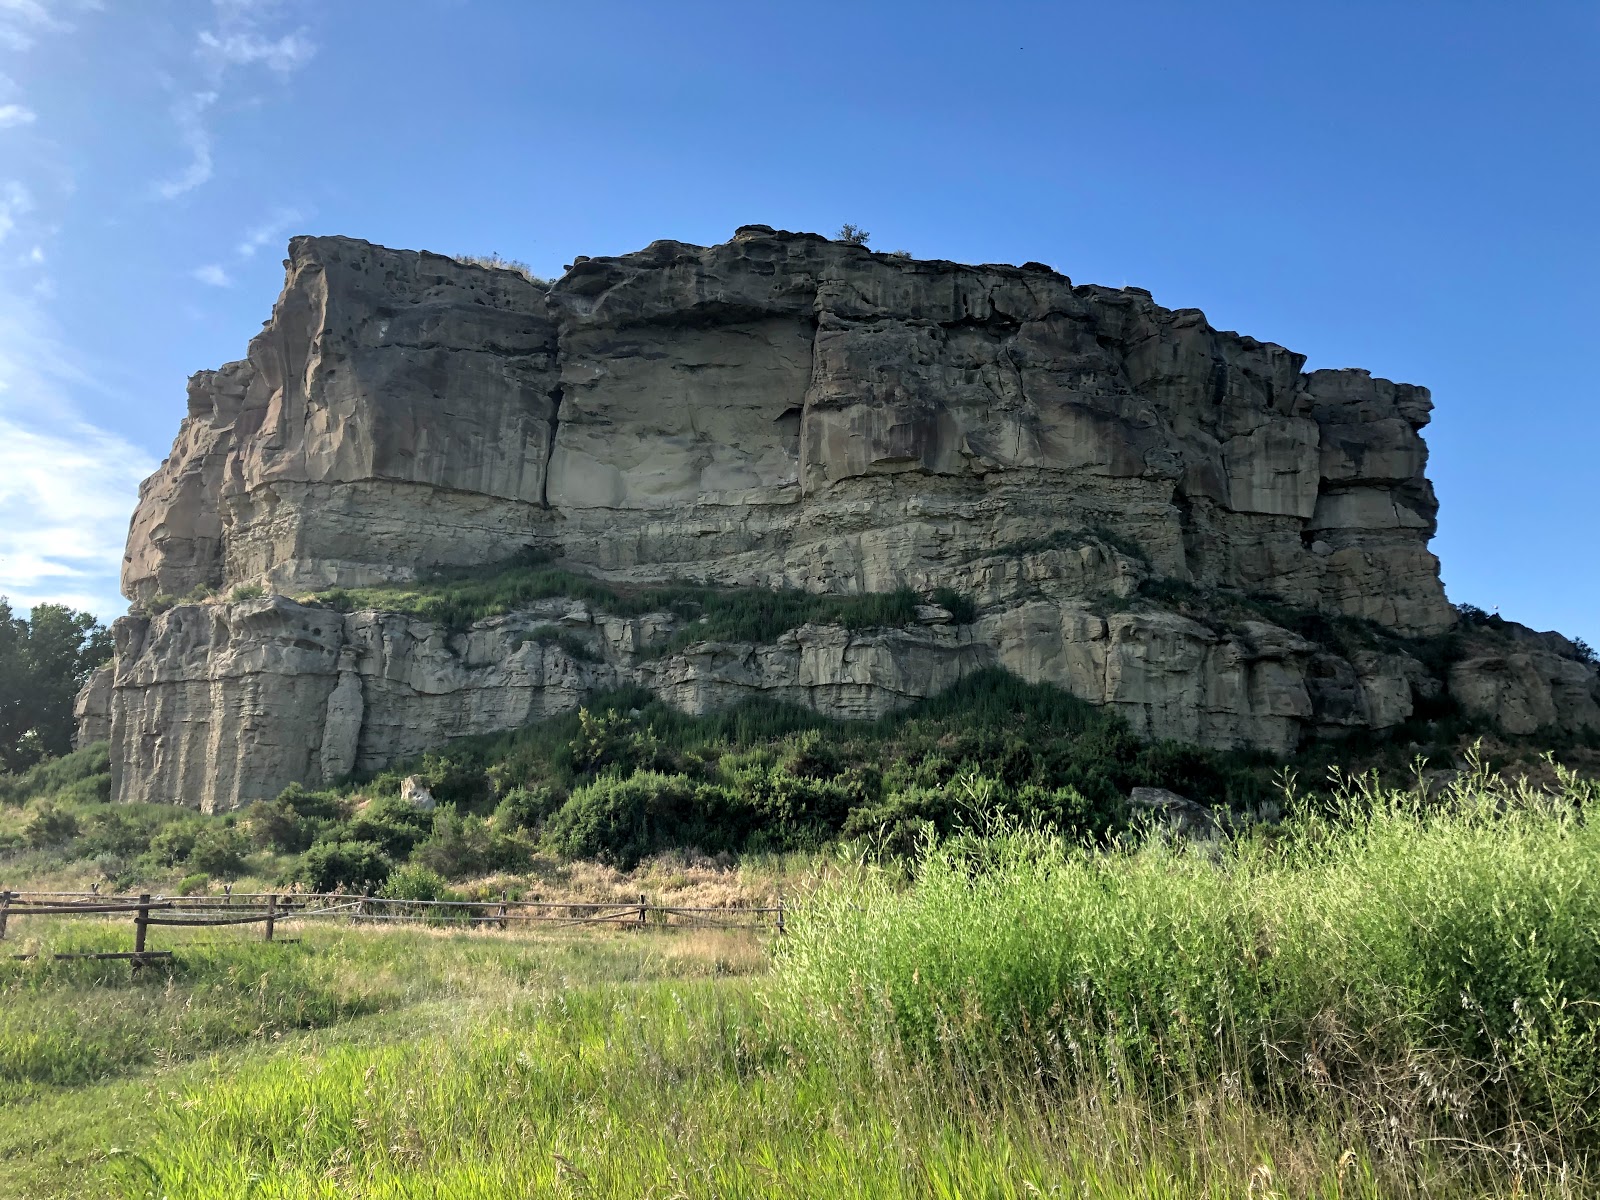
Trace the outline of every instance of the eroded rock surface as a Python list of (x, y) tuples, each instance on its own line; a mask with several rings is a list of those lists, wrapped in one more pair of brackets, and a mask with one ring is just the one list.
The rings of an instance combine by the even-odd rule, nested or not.
[(1499, 622), (1495, 634), (1468, 635), (1466, 655), (1449, 669), (1449, 691), (1468, 714), (1497, 724), (1508, 733), (1521, 736), (1556, 733), (1600, 732), (1600, 666), (1580, 658), (1573, 643), (1556, 633), (1540, 633), (1511, 622)]
[[(1138, 598), (1143, 584), (1161, 580), (1372, 620), (1395, 636), (1438, 634), (1454, 622), (1428, 548), (1437, 508), (1425, 470), (1428, 391), (1350, 370), (1305, 372), (1302, 355), (1210, 326), (1198, 310), (1165, 310), (1141, 290), (1079, 285), (1048, 269), (914, 260), (752, 225), (717, 247), (660, 241), (635, 254), (581, 260), (551, 287), (508, 272), (342, 238), (294, 238), (283, 295), (244, 359), (191, 379), (188, 413), (169, 458), (143, 487), (130, 532), (123, 589), (137, 603), (258, 584), (274, 595), (236, 603), (189, 603), (119, 622), (116, 667), (80, 698), (81, 735), (110, 735), (117, 797), (223, 807), (385, 766), (443, 742), (569, 711), (598, 689), (639, 683), (689, 712), (763, 695), (843, 717), (876, 717), (994, 664), (1118, 710), (1141, 735), (1287, 752), (1308, 736), (1396, 726), (1443, 686), (1394, 641), (1341, 652), (1264, 621), (1201, 621)], [(617, 583), (678, 579), (845, 594), (911, 587), (927, 598), (913, 627), (864, 631), (805, 625), (768, 644), (702, 644), (662, 657), (671, 615), (622, 618), (557, 599), (456, 632), (400, 613), (340, 613), (284, 598), (323, 588), (408, 580), (439, 566), (487, 564), (530, 548)], [(1463, 705), (1536, 726), (1590, 721), (1592, 672), (1547, 646), (1460, 662), (1448, 681)], [(935, 588), (954, 588), (976, 606), (970, 622), (931, 602)]]
[[(798, 704), (838, 718), (872, 718), (937, 694), (971, 672), (999, 664), (1032, 681), (1053, 682), (1098, 705), (1112, 705), (1144, 736), (1290, 752), (1307, 730), (1351, 724), (1349, 708), (1326, 709), (1314, 683), (1321, 649), (1290, 632), (1260, 623), (1228, 636), (1176, 614), (1122, 612), (1103, 617), (1083, 608), (1037, 598), (963, 625), (932, 605), (915, 626), (858, 631), (825, 625), (802, 625), (769, 644), (707, 642), (660, 654), (679, 622), (667, 612), (625, 619), (591, 611), (568, 600), (551, 600), (453, 633), (432, 622), (392, 613), (340, 613), (275, 597), (234, 603), (181, 605), (157, 616), (121, 618), (109, 717), (114, 748), (113, 794), (118, 800), (179, 803), (220, 811), (275, 795), (292, 782), (318, 787), (357, 772), (375, 771), (458, 737), (504, 730), (574, 709), (597, 690), (642, 685), (684, 711), (701, 713), (754, 697)], [(1402, 656), (1351, 675), (1363, 727), (1405, 719), (1411, 708), (1386, 708), (1415, 664)]]
[(1137, 545), (1158, 573), (1201, 584), (1264, 591), (1422, 634), (1451, 622), (1428, 543), (1436, 514), (1420, 432), (1432, 408), (1426, 390), (1349, 371), (1304, 372), (1300, 354), (1210, 327), (1198, 310), (1164, 310), (1140, 290), (1078, 285), (1051, 270), (908, 260), (820, 238), (749, 226), (714, 248), (661, 241), (633, 255), (582, 260), (548, 291), (516, 274), (340, 238), (295, 238), (284, 292), (246, 359), (191, 381), (189, 413), (169, 459), (145, 486), (131, 533), (123, 586), (134, 600), (256, 583), (283, 592), (405, 578), (434, 565), (489, 562), (533, 543), (614, 578), (680, 577), (821, 591), (869, 591), (949, 584), (983, 558), (1069, 530), (1102, 527)]

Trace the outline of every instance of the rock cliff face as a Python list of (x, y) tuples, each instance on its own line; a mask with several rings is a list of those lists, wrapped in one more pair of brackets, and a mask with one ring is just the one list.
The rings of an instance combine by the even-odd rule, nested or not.
[[(1304, 372), (1302, 355), (1209, 326), (1199, 311), (1161, 309), (1144, 291), (1079, 285), (1041, 265), (975, 267), (902, 258), (753, 225), (714, 248), (661, 241), (634, 255), (580, 260), (552, 287), (506, 272), (340, 238), (295, 238), (283, 294), (244, 360), (195, 376), (173, 454), (142, 488), (124, 566), (124, 592), (142, 608), (201, 591), (260, 584), (269, 599), (182, 605), (119, 622), (116, 665), (79, 702), (84, 733), (110, 729), (118, 798), (172, 800), (218, 809), (389, 763), (455, 736), (504, 728), (572, 707), (597, 688), (640, 682), (689, 710), (763, 693), (845, 716), (876, 715), (995, 663), (1119, 709), (1147, 735), (1287, 751), (1309, 733), (1402, 722), (1426, 672), (1404, 653), (1372, 651), (1346, 658), (1263, 621), (1219, 628), (1133, 599), (1145, 580), (1269, 595), (1286, 604), (1368, 619), (1399, 635), (1437, 634), (1453, 622), (1428, 545), (1436, 511), (1421, 433), (1431, 407), (1427, 391), (1351, 370)], [(488, 563), (532, 547), (575, 569), (622, 583), (671, 579), (840, 593), (953, 587), (976, 601), (978, 619), (959, 625), (934, 608), (918, 627), (862, 633), (808, 625), (769, 645), (705, 645), (664, 658), (651, 651), (673, 618), (619, 618), (557, 601), (456, 633), (394, 613), (341, 614), (284, 598), (322, 588), (412, 579), (434, 567)], [(560, 628), (592, 645), (580, 658), (539, 631)], [(1462, 692), (1498, 704), (1488, 683), (1463, 682)]]
[(1428, 392), (1350, 371), (1302, 372), (1302, 355), (1210, 327), (1198, 310), (1163, 310), (1140, 290), (1079, 286), (1044, 267), (973, 267), (897, 258), (816, 237), (748, 227), (711, 249), (661, 241), (634, 255), (581, 261), (547, 291), (514, 273), (337, 238), (295, 238), (284, 292), (246, 359), (191, 380), (189, 413), (167, 464), (145, 484), (130, 536), (123, 588), (135, 600), (255, 582), (284, 592), (406, 578), (438, 564), (484, 563), (534, 543), (607, 575), (853, 591), (932, 586), (1011, 546), (1062, 530), (1104, 527), (1140, 545), (1159, 573), (1202, 584), (1260, 590), (1415, 632), (1438, 631), (1451, 621), (1428, 544), (1436, 507), (1424, 470)]

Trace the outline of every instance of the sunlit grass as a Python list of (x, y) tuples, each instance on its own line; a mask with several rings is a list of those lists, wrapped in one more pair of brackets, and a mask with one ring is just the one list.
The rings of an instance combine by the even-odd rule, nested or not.
[[(1228, 845), (1184, 849), (1161, 840), (1095, 853), (1026, 831), (932, 846), (915, 870), (842, 862), (798, 904), (785, 939), (701, 930), (542, 934), (313, 927), (288, 946), (174, 933), (177, 966), (132, 977), (125, 964), (10, 963), (0, 974), (0, 1194), (194, 1197), (787, 1196), (1591, 1196), (1597, 1143), (1595, 1015), (1600, 1006), (1600, 842), (1582, 814), (1595, 797), (1577, 783), (1563, 797), (1516, 792), (1481, 777), (1439, 806), (1355, 789), (1335, 816), (1304, 816)], [(115, 941), (126, 929), (39, 921), (39, 948)]]

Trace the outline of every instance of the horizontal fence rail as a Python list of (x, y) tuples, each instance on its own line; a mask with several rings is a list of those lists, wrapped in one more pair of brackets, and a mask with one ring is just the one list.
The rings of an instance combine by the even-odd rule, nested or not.
[[(135, 931), (134, 951), (51, 955), (56, 959), (127, 959), (136, 970), (147, 961), (172, 959), (172, 952), (146, 950), (148, 928), (263, 925), (263, 940), (273, 941), (278, 927), (289, 921), (332, 919), (352, 924), (405, 923), (433, 926), (506, 929), (539, 925), (566, 926), (609, 924), (626, 928), (704, 928), (785, 930), (785, 907), (781, 898), (776, 906), (700, 906), (651, 904), (643, 893), (634, 901), (513, 900), (506, 894), (490, 900), (409, 900), (343, 893), (232, 893), (200, 896), (106, 895), (94, 892), (0, 891), (0, 941), (6, 937), (9, 921), (25, 916), (133, 917)], [(28, 953), (13, 958), (37, 957)]]

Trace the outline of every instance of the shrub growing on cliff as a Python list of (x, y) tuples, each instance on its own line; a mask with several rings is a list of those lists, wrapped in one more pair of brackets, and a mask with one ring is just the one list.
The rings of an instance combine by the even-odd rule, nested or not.
[(976, 619), (976, 606), (972, 598), (952, 588), (941, 587), (934, 590), (932, 597), (934, 603), (946, 609), (957, 623), (968, 624)]
[(529, 264), (519, 260), (503, 257), (495, 251), (485, 255), (454, 255), (455, 260), (465, 264), (484, 267), (489, 269), (511, 271), (537, 286), (548, 288), (552, 282), (536, 275)]

